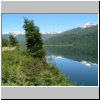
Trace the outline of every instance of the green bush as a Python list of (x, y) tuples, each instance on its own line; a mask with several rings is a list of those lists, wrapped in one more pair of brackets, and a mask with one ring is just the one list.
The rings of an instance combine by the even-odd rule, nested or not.
[(3, 47), (7, 47), (9, 44), (9, 40), (4, 38), (2, 38), (2, 45)]

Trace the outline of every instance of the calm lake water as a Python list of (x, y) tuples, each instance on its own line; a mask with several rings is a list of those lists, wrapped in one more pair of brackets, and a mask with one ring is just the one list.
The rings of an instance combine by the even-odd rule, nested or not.
[[(66, 57), (66, 56), (64, 57), (61, 53), (59, 54), (56, 53), (56, 54), (52, 52), (48, 51), (50, 52), (46, 54), (48, 55), (46, 56), (47, 62), (54, 65), (58, 68), (59, 68), (60, 72), (66, 76), (70, 78), (68, 79), (72, 82), (74, 82), (77, 84), (75, 85), (82, 86), (97, 86), (98, 84), (98, 66), (97, 62), (92, 62), (92, 59), (91, 61), (89, 60), (85, 60), (85, 57), (83, 60), (82, 57), (79, 61), (80, 56), (78, 59), (75, 59), (75, 57), (68, 57), (70, 56)], [(57, 50), (59, 50), (58, 48)]]

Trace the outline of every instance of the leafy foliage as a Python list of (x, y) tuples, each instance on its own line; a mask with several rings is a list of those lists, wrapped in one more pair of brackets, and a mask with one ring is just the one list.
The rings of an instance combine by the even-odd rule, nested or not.
[(2, 38), (2, 46), (4, 47), (5, 45), (5, 47), (9, 45), (9, 40), (4, 38)]

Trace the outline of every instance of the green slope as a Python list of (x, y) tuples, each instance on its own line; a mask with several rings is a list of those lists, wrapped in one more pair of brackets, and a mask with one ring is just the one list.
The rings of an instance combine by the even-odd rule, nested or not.
[(53, 54), (58, 54), (62, 55), (66, 57), (79, 59), (82, 60), (86, 60), (94, 62), (98, 62), (98, 25), (88, 28), (83, 29), (81, 28), (77, 28), (67, 31), (66, 31), (61, 34), (60, 34), (48, 39), (48, 40), (45, 41), (45, 45), (48, 45), (44, 47), (50, 52), (55, 53)]
[(46, 63), (42, 60), (33, 58), (26, 53), (28, 52), (22, 51), (17, 50), (19, 49), (16, 49), (12, 50), (6, 50), (2, 51), (2, 85), (5, 86), (70, 86), (68, 85), (72, 86), (76, 84), (70, 82), (68, 78), (68, 77), (63, 76), (56, 67)]
[(98, 33), (98, 25), (88, 28), (83, 29), (81, 28), (77, 28), (67, 31), (64, 32), (53, 37), (52, 37), (45, 41), (45, 45), (46, 44), (50, 45), (48, 44), (52, 45), (50, 44), (57, 45), (61, 45), (72, 44), (70, 43), (74, 44), (72, 43), (76, 44), (76, 43), (80, 44), (80, 41), (83, 45), (83, 43), (86, 44), (86, 42), (96, 42), (97, 44), (97, 39), (98, 35), (97, 37)]

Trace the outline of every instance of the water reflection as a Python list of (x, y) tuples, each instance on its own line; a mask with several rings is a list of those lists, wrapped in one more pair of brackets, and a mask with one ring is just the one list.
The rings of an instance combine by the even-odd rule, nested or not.
[[(62, 56), (52, 55), (48, 55), (50, 56), (46, 56), (47, 62), (55, 59), (66, 59), (66, 58)], [(88, 67), (98, 66), (97, 65), (97, 63), (94, 63), (86, 61), (79, 61), (81, 62), (77, 61), (75, 62), (78, 62)], [(74, 62), (76, 61), (74, 60), (73, 60)]]
[(88, 67), (92, 67), (98, 65), (95, 63), (85, 61), (81, 61), (80, 63)]
[(86, 61), (82, 60), (82, 61), (73, 60), (73, 59), (66, 58), (60, 55), (56, 55), (49, 53), (46, 57), (48, 63), (52, 64), (59, 68), (60, 72), (66, 76), (69, 77), (69, 78), (71, 82), (75, 82), (77, 84), (75, 85), (82, 86), (97, 86), (98, 84), (98, 69), (97, 65), (98, 67), (97, 63), (93, 63), (89, 61), (90, 62)]
[(45, 48), (47, 52), (47, 56), (48, 54), (51, 55), (55, 55), (60, 56), (65, 58), (69, 58), (74, 60), (82, 62), (80, 61), (86, 61), (94, 63), (98, 63), (98, 50), (89, 50), (85, 48), (86, 49), (79, 47), (68, 47), (60, 46), (56, 47), (52, 46), (54, 47), (49, 46), (51, 47), (48, 46), (46, 47)]
[(51, 56), (46, 56), (47, 59), (60, 59), (65, 57), (53, 55), (49, 55)]
[(87, 48), (75, 47), (66, 47), (62, 46), (56, 47), (52, 46), (54, 47), (49, 46), (51, 47), (47, 46), (49, 47), (45, 47), (47, 52), (47, 57), (46, 55), (47, 62), (54, 65), (59, 68), (60, 72), (66, 76), (68, 76), (71, 82), (75, 82), (77, 84), (75, 85), (82, 86), (97, 86), (98, 84), (98, 51), (96, 50), (92, 50)]

